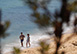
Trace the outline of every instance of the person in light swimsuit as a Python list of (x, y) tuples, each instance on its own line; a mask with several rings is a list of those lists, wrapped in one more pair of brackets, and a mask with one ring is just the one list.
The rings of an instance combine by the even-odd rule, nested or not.
[(26, 44), (26, 48), (28, 45), (28, 43), (30, 48), (30, 37), (28, 33), (27, 35), (27, 39), (26, 42), (27, 40)]

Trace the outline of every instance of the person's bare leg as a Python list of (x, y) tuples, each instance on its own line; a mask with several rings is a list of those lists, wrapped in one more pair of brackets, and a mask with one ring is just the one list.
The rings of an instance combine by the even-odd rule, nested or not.
[(23, 41), (21, 44), (23, 48)]
[(29, 41), (29, 48), (31, 46)]
[(22, 48), (23, 46), (23, 41), (21, 44)]
[(27, 44), (26, 42), (26, 46), (27, 48)]

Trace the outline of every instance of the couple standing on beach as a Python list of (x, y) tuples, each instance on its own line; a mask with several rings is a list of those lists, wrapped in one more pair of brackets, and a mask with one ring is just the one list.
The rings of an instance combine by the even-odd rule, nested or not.
[[(23, 42), (25, 37), (21, 31), (21, 34), (19, 38), (20, 38), (21, 42), (21, 46), (23, 47)], [(27, 47), (28, 43), (30, 48), (30, 37), (28, 33), (27, 35), (26, 46)]]

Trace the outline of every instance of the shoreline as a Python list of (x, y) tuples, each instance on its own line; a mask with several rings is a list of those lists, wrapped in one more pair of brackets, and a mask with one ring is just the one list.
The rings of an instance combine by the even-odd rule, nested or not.
[[(64, 54), (77, 54), (77, 46), (75, 44), (77, 44), (77, 42), (76, 38), (77, 40), (77, 35), (71, 34), (73, 35), (69, 34), (64, 34), (62, 37), (61, 43), (63, 44), (60, 46), (59, 53), (61, 53), (63, 51), (67, 52)], [(41, 54), (38, 50), (42, 48), (39, 46), (37, 47), (29, 48), (21, 50), (21, 54)], [(53, 54), (55, 50), (56, 44), (55, 46), (55, 41), (52, 41), (50, 44), (50, 48), (48, 52), (50, 53), (48, 54), (52, 53)], [(10, 54), (12, 52), (8, 52), (5, 54)], [(54, 38), (51, 38), (51, 40), (54, 40)], [(72, 38), (69, 39), (69, 37), (71, 37), (72, 35)], [(67, 41), (65, 40), (70, 39)], [(76, 42), (76, 43), (75, 43), (75, 42)]]
[[(23, 48), (23, 49), (20, 49), (22, 51), (22, 50), (27, 50), (27, 49), (37, 49), (37, 48), (40, 48), (40, 46), (33, 46), (33, 47), (31, 46), (30, 48), (22, 47), (21, 48)], [(42, 40), (41, 41), (46, 41), (47, 40), (53, 39), (53, 36), (51, 38), (47, 37), (47, 38), (45, 37), (45, 38), (41, 38), (38, 41)], [(4, 54), (11, 54), (11, 52), (13, 52), (13, 51), (5, 52)], [(17, 48), (20, 48), (20, 47), (17, 47)], [(39, 44), (39, 43), (38, 44)], [(24, 48), (25, 48), (25, 49)]]

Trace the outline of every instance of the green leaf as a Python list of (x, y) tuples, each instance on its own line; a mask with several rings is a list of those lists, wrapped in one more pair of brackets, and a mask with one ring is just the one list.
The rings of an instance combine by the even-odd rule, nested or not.
[(8, 21), (6, 21), (4, 26), (5, 28), (5, 32), (7, 30), (10, 25), (10, 22)]
[(21, 52), (19, 48), (14, 47), (13, 49), (13, 51), (14, 49), (13, 54), (20, 54), (20, 52)]

